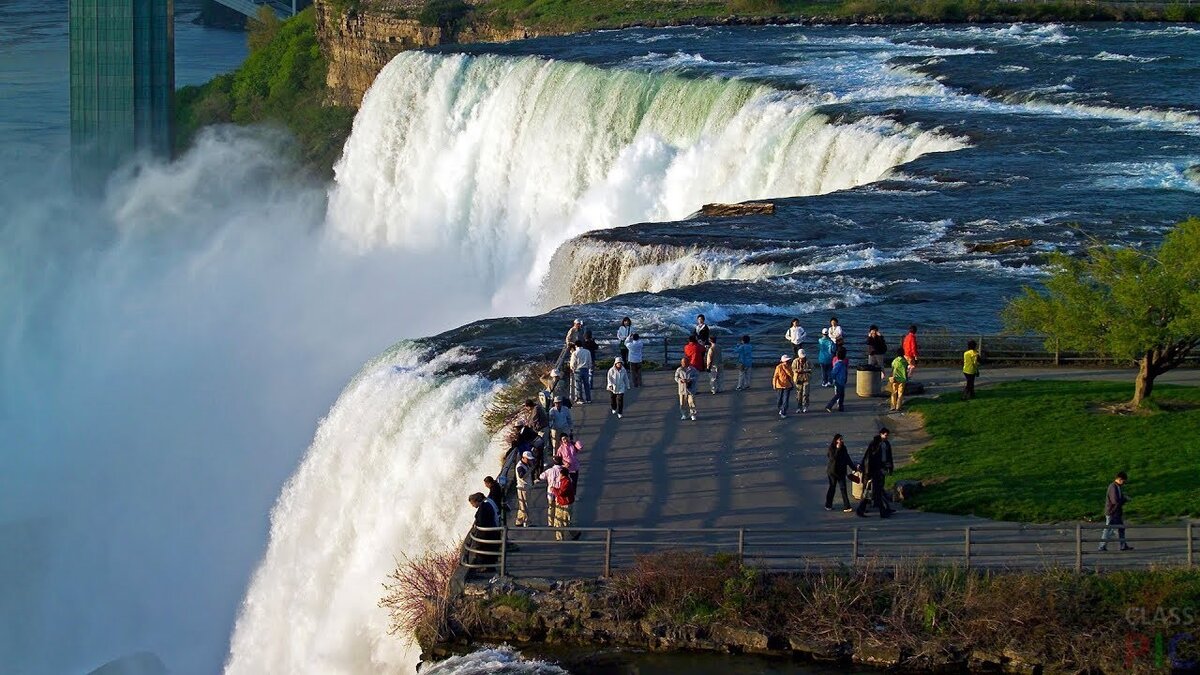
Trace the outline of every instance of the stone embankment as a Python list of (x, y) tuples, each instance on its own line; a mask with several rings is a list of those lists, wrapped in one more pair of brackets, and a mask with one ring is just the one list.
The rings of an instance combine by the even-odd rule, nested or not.
[(515, 580), (506, 578), (490, 582), (468, 582), (450, 607), (452, 637), (436, 645), (425, 645), (427, 658), (440, 658), (484, 643), (507, 644), (517, 647), (601, 647), (658, 652), (697, 651), (756, 654), (814, 662), (853, 664), (913, 672), (979, 672), (1040, 673), (1044, 670), (1036, 655), (1009, 650), (998, 653), (970, 649), (936, 656), (909, 654), (883, 636), (873, 641), (836, 641), (824, 635), (799, 635), (769, 632), (724, 621), (702, 626), (665, 617), (659, 620), (645, 617), (633, 617), (615, 607), (608, 581), (599, 579), (557, 581), (541, 578)]

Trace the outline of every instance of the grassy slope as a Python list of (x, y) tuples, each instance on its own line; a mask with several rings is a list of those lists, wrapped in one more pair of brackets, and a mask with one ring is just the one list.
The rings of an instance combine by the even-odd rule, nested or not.
[(1186, 515), (1200, 515), (1200, 492), (1196, 486), (1196, 471), (1200, 464), (1200, 388), (1162, 386), (1154, 391), (1157, 400), (1188, 402), (1196, 407), (1136, 417), (1107, 415), (1091, 411), (1097, 402), (1119, 403), (1129, 398), (1129, 383), (1022, 382), (983, 388), (975, 401), (963, 402), (953, 393), (929, 401), (914, 400), (910, 408), (923, 414), (933, 442), (917, 454), (914, 463), (896, 472), (896, 478), (945, 479), (919, 494), (914, 505), (924, 510), (977, 515), (998, 519), (1049, 522), (1072, 519), (1102, 520), (1105, 488), (1119, 469), (1129, 472), (1127, 521), (1156, 521)]
[(1100, 6), (1069, 2), (1006, 0), (838, 0), (834, 1), (768, 0), (625, 0), (614, 2), (596, 2), (592, 0), (489, 0), (480, 6), (479, 13), (486, 21), (500, 25), (518, 24), (544, 32), (567, 32), (651, 22), (681, 23), (693, 19), (720, 19), (726, 17), (791, 17), (797, 19), (818, 17), (826, 20), (871, 18), (897, 22), (954, 22), (988, 20), (1054, 20), (1077, 21), (1100, 20), (1149, 20), (1200, 21), (1200, 6), (1173, 5), (1162, 8)]
[(316, 40), (313, 9), (309, 8), (282, 24), (276, 34), (262, 47), (253, 51), (238, 70), (215, 78), (202, 86), (186, 87), (177, 92), (178, 148), (184, 148), (199, 129), (207, 125), (232, 122), (239, 124), (272, 123), (288, 128), (297, 139), (297, 151), (301, 162), (319, 171), (328, 172), (339, 154), (353, 122), (354, 109), (323, 105), (326, 93), (325, 83), (327, 64), (318, 47)]

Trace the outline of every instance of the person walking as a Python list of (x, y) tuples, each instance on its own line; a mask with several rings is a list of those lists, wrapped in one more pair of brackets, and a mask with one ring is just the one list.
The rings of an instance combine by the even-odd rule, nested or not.
[(637, 389), (642, 386), (642, 366), (644, 355), (644, 344), (638, 333), (633, 333), (627, 341), (626, 346), (628, 350), (628, 363), (632, 386)]
[(562, 456), (554, 456), (553, 464), (539, 475), (539, 480), (544, 482), (547, 487), (547, 526), (553, 528), (558, 521), (557, 506), (557, 492), (561, 477), (565, 474), (562, 464)]
[(828, 332), (828, 337), (836, 344), (837, 344), (844, 339), (844, 331), (842, 326), (841, 326), (837, 317), (831, 317)]
[(868, 359), (867, 358), (868, 365), (879, 369), (881, 379), (885, 377), (884, 372), (888, 353), (886, 341), (876, 325), (871, 325), (866, 339)]
[(622, 357), (617, 357), (607, 374), (607, 390), (610, 394), (611, 406), (611, 414), (615, 414), (619, 420), (623, 417), (624, 394), (632, 387), (629, 372), (625, 369)]
[(785, 354), (780, 356), (780, 361), (775, 368), (772, 381), (773, 387), (778, 393), (778, 405), (777, 403), (778, 414), (780, 418), (785, 418), (790, 401), (790, 396), (794, 386), (790, 365), (790, 358)]
[(806, 332), (800, 325), (799, 319), (793, 319), (790, 326), (785, 334), (785, 338), (791, 345), (793, 355), (796, 355), (802, 347), (806, 337)]
[(835, 352), (835, 345), (833, 340), (828, 337), (828, 328), (822, 328), (822, 336), (818, 341), (818, 365), (820, 366), (822, 375), (822, 387), (827, 387), (832, 386), (831, 372), (832, 370), (832, 363)]
[(809, 405), (809, 386), (812, 369), (804, 349), (799, 349), (796, 357), (791, 363), (790, 367), (797, 398), (797, 413), (806, 413)]
[(864, 496), (855, 510), (859, 517), (866, 517), (865, 511), (869, 502), (873, 502), (879, 513), (881, 518), (889, 518), (892, 512), (885, 503), (885, 466), (882, 446), (877, 435), (868, 446), (862, 461), (862, 471), (865, 484)]
[(571, 475), (572, 479), (577, 482), (579, 477), (579, 471), (578, 454), (582, 449), (581, 443), (573, 438), (573, 436), (569, 436), (562, 439), (561, 444), (556, 448), (555, 457), (561, 459), (562, 470)]
[(903, 349), (899, 349), (891, 364), (892, 374), (889, 379), (890, 387), (890, 407), (889, 412), (896, 412), (901, 410), (908, 378), (909, 363), (905, 357)]
[(845, 389), (848, 376), (848, 360), (846, 356), (845, 347), (839, 349), (831, 369), (831, 378), (832, 384), (835, 389), (835, 393), (833, 397), (825, 408), (826, 412), (832, 413), (834, 404), (836, 403), (838, 412), (844, 412)]
[(576, 381), (576, 402), (586, 404), (590, 403), (592, 398), (592, 371), (594, 363), (592, 350), (585, 347), (582, 341), (571, 351), (570, 366), (575, 375)]
[(981, 356), (978, 350), (978, 346), (976, 340), (969, 340), (967, 344), (967, 349), (963, 355), (963, 371), (965, 382), (962, 397), (963, 400), (969, 400), (975, 398), (975, 381), (979, 373)]
[(903, 354), (908, 362), (908, 367), (906, 371), (908, 377), (911, 377), (917, 367), (918, 358), (919, 354), (917, 338), (917, 326), (915, 324), (909, 326), (909, 331), (905, 336), (903, 340), (902, 347)]
[(548, 413), (550, 429), (550, 450), (557, 448), (562, 437), (573, 435), (573, 422), (570, 409), (564, 406), (564, 399), (560, 396), (556, 396)]
[(1107, 540), (1115, 533), (1119, 541), (1119, 550), (1126, 551), (1134, 549), (1127, 542), (1123, 525), (1123, 508), (1128, 499), (1124, 493), (1124, 486), (1128, 479), (1126, 472), (1122, 471), (1117, 473), (1112, 483), (1108, 486), (1105, 504), (1105, 528), (1102, 532), (1098, 551), (1107, 551)]
[(684, 347), (684, 356), (687, 360), (690, 366), (698, 371), (703, 370), (705, 361), (704, 350), (697, 337), (693, 334), (688, 337)]
[(723, 370), (723, 356), (722, 351), (714, 337), (710, 336), (708, 347), (706, 354), (706, 364), (709, 374), (711, 394), (716, 395), (720, 389), (721, 377)]
[(674, 378), (677, 383), (679, 396), (681, 420), (687, 420), (690, 412), (690, 420), (696, 420), (695, 388), (699, 373), (689, 362), (687, 358), (683, 358), (680, 363), (680, 367), (675, 371)]
[(751, 344), (749, 335), (742, 335), (741, 342), (734, 347), (734, 352), (737, 358), (739, 369), (739, 374), (738, 383), (736, 387), (737, 391), (745, 390), (750, 388), (753, 365), (753, 348)]
[(535, 480), (533, 463), (535, 458), (534, 453), (530, 451), (524, 451), (515, 468), (517, 500), (517, 513), (515, 527), (529, 527), (529, 501), (530, 491)]
[(836, 488), (840, 488), (844, 513), (848, 513), (853, 511), (847, 491), (847, 473), (852, 464), (849, 454), (841, 434), (836, 434), (827, 450), (827, 470), (828, 486), (824, 506), (825, 510), (831, 511)]
[(633, 334), (632, 323), (631, 318), (627, 316), (622, 318), (616, 334), (619, 346), (621, 358), (628, 361), (628, 353), (627, 342)]
[(554, 528), (556, 528), (555, 539), (560, 541), (569, 536), (573, 540), (580, 539), (581, 532), (572, 532), (567, 528), (571, 526), (573, 506), (575, 502), (577, 484), (569, 473), (562, 473), (559, 478), (559, 482), (553, 491), (554, 499), (556, 503)]
[(696, 318), (696, 324), (693, 329), (692, 333), (697, 339), (701, 346), (706, 346), (709, 342), (711, 334), (710, 328), (706, 321), (704, 314), (698, 314)]

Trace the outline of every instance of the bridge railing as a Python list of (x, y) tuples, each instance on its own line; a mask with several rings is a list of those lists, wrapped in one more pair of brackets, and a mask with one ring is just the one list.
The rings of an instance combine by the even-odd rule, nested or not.
[[(1079, 572), (1168, 566), (1193, 567), (1197, 552), (1194, 525), (1125, 525), (1124, 529), (1135, 550), (1117, 551), (1117, 541), (1109, 539), (1110, 551), (1098, 551), (1104, 524), (1079, 524), (1061, 525), (992, 525), (955, 528), (857, 527), (843, 529), (667, 528), (608, 528), (586, 527), (558, 528), (474, 528), (467, 539), (464, 568), (491, 571), (514, 577), (610, 576), (614, 571), (630, 567), (640, 556), (668, 550), (728, 554), (747, 564), (767, 571), (785, 572), (866, 562), (890, 567), (917, 560), (935, 564), (996, 569), (1032, 569), (1065, 568)], [(554, 533), (563, 533), (563, 540), (554, 539)]]

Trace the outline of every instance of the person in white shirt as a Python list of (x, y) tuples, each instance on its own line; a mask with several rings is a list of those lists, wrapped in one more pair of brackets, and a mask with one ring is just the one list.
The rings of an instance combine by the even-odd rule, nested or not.
[(641, 369), (643, 361), (644, 349), (644, 343), (637, 333), (633, 333), (626, 342), (626, 346), (628, 350), (628, 363), (632, 386), (636, 388), (642, 385)]
[(624, 395), (632, 386), (628, 371), (624, 367), (622, 358), (617, 357), (607, 374), (607, 389), (610, 393), (611, 405), (611, 414), (615, 414), (620, 419), (623, 415), (623, 405)]
[(570, 435), (573, 431), (573, 421), (570, 409), (563, 405), (564, 401), (561, 396), (555, 396), (551, 409), (547, 412), (549, 421), (551, 448), (557, 448), (561, 438)]
[(708, 349), (706, 353), (706, 366), (709, 372), (711, 393), (715, 395), (719, 392), (721, 380), (721, 374), (723, 370), (723, 354), (714, 337), (710, 336)]
[(793, 319), (785, 335), (786, 340), (792, 345), (792, 350), (794, 355), (798, 353), (806, 338), (806, 331), (801, 327), (798, 319)]
[(832, 317), (830, 320), (830, 326), (828, 330), (828, 337), (836, 344), (842, 342), (844, 337), (844, 333), (843, 329), (840, 325), (837, 317)]
[(576, 402), (581, 402), (586, 404), (591, 402), (593, 359), (592, 350), (578, 346), (571, 351), (570, 366), (576, 378)]
[(526, 451), (521, 454), (521, 459), (515, 467), (518, 510), (515, 525), (519, 527), (525, 527), (529, 525), (528, 510), (530, 490), (535, 480), (533, 469), (534, 454), (530, 451)]
[(616, 336), (619, 343), (621, 358), (628, 361), (628, 353), (627, 342), (633, 333), (631, 317), (624, 317), (618, 327)]

